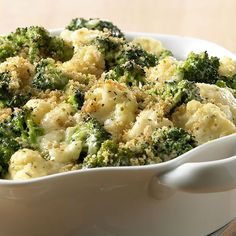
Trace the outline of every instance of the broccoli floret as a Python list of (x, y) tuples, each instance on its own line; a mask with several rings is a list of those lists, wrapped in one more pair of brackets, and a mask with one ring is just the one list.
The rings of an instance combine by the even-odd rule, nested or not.
[(29, 98), (30, 97), (29, 94), (25, 94), (21, 92), (17, 91), (13, 91), (10, 87), (11, 76), (10, 75), (8, 72), (4, 72), (0, 73), (0, 99), (1, 107), (12, 107), (10, 108), (16, 107), (20, 107), (24, 105)]
[(123, 162), (124, 165), (128, 165), (126, 158), (126, 156), (124, 160), (123, 159), (119, 153), (119, 145), (112, 140), (108, 140), (103, 143), (102, 143), (101, 147), (98, 151), (97, 154), (88, 155), (84, 160), (83, 163), (83, 167), (88, 168), (100, 167), (109, 166), (121, 166)]
[(1, 74), (0, 72), (0, 97), (1, 103), (4, 107), (6, 102), (7, 103), (10, 99), (11, 100), (13, 94), (12, 93), (10, 90), (10, 86), (9, 84), (11, 79), (10, 74), (6, 72), (2, 72)]
[(132, 45), (131, 47), (129, 44), (125, 44), (124, 46), (123, 44), (123, 49), (119, 51), (119, 52), (114, 59), (114, 64), (115, 66), (109, 71), (105, 74), (105, 79), (108, 79), (115, 80), (122, 83), (126, 83), (126, 85), (131, 86), (142, 86), (146, 83), (145, 76), (145, 68), (151, 67), (156, 65), (157, 61), (157, 57), (154, 55), (147, 52), (139, 47)]
[(141, 86), (145, 84), (145, 73), (144, 69), (140, 66), (136, 64), (132, 61), (129, 61), (124, 64), (120, 65), (118, 65), (114, 68), (105, 74), (105, 79), (108, 79), (115, 80), (121, 83), (124, 83), (129, 86)]
[(116, 60), (116, 64), (119, 65), (121, 65), (131, 61), (140, 66), (143, 68), (147, 67), (152, 67), (156, 65), (158, 60), (158, 58), (153, 54), (149, 53), (141, 48), (137, 46), (133, 46), (127, 45), (126, 46), (120, 53)]
[(202, 83), (215, 84), (219, 77), (218, 71), (220, 63), (219, 62), (219, 58), (215, 57), (209, 57), (208, 53), (207, 52), (203, 52), (198, 54), (191, 52), (188, 56), (186, 60), (185, 60), (180, 68), (180, 72), (183, 74), (183, 78), (187, 80)]
[(121, 161), (119, 154), (118, 155), (119, 149), (119, 145), (113, 141), (112, 140), (108, 140), (103, 143), (102, 143), (101, 147), (96, 154), (91, 154), (86, 157), (85, 158), (83, 162), (83, 167), (88, 168), (100, 167), (109, 166), (120, 166)]
[(236, 97), (236, 75), (234, 75), (229, 77), (223, 76), (222, 76), (219, 78), (220, 79), (216, 81), (216, 85), (220, 87), (227, 88), (231, 91), (234, 96)]
[(184, 129), (175, 127), (171, 128), (163, 127), (164, 128), (159, 128), (153, 132), (152, 137), (152, 144), (153, 150), (156, 156), (159, 156), (162, 160), (163, 161), (167, 161), (169, 160), (177, 157), (197, 146), (197, 143), (193, 136), (186, 131)]
[(68, 98), (68, 102), (74, 106), (72, 107), (75, 107), (77, 109), (81, 109), (82, 105), (83, 107), (84, 100), (84, 96), (85, 96), (83, 92), (81, 92), (78, 88), (76, 91), (72, 92), (71, 93)]
[(163, 91), (157, 91), (161, 96), (162, 99), (166, 101), (168, 105), (168, 109), (167, 113), (170, 114), (179, 106), (192, 100), (196, 100), (200, 101), (202, 100), (201, 98), (199, 89), (194, 82), (186, 80), (182, 80), (178, 81), (172, 80), (174, 81), (166, 81), (164, 86)]
[(158, 58), (158, 60), (160, 60), (164, 59), (164, 58), (169, 56), (173, 56), (173, 53), (169, 50), (165, 50), (163, 51), (162, 51)]
[(0, 125), (0, 133), (1, 135), (5, 135), (9, 137), (15, 137), (22, 145), (26, 145), (26, 147), (30, 144), (36, 144), (37, 142), (37, 137), (42, 134), (43, 134), (43, 130), (37, 125), (35, 123), (32, 118), (31, 112), (32, 111), (26, 108), (24, 108), (20, 110), (15, 112), (7, 119), (2, 123)]
[(78, 125), (74, 128), (72, 133), (71, 133), (67, 139), (67, 142), (74, 141), (81, 141), (82, 143), (82, 148), (80, 156), (80, 159), (82, 159), (89, 154), (93, 154), (97, 152), (104, 141), (111, 138), (111, 135), (107, 132), (105, 130), (102, 125), (97, 122), (97, 120), (91, 117), (87, 116), (88, 117), (84, 117), (82, 121), (78, 123)]
[[(46, 52), (47, 58), (50, 57), (57, 61), (57, 60), (60, 61), (64, 62), (70, 60), (72, 57), (74, 53), (74, 51), (73, 47), (62, 39), (62, 38), (54, 36), (51, 36), (49, 42), (44, 46), (48, 47), (47, 54)], [(46, 58), (45, 56), (44, 58)]]
[(8, 169), (8, 165), (10, 158), (18, 149), (26, 147), (35, 149), (37, 146), (37, 137), (43, 134), (43, 130), (37, 125), (33, 122), (32, 118), (31, 111), (27, 109), (22, 109), (22, 110), (15, 112), (8, 118), (2, 123), (0, 123), (0, 176), (2, 177), (6, 174)]
[(104, 36), (97, 37), (92, 43), (96, 46), (98, 47), (99, 51), (103, 54), (105, 62), (105, 66), (107, 71), (114, 66), (115, 66), (116, 62), (116, 59), (124, 43), (125, 42), (121, 39), (118, 39), (113, 37), (107, 36), (109, 37)]
[(98, 154), (89, 155), (84, 159), (83, 163), (83, 167), (85, 168), (89, 168), (109, 166), (124, 166), (143, 165), (157, 163), (159, 162), (159, 159), (155, 158), (153, 154), (151, 154), (152, 149), (151, 151), (148, 147), (148, 143), (144, 141), (136, 143), (133, 145), (126, 147), (128, 146), (122, 146), (118, 144), (112, 140), (107, 140), (103, 143), (102, 143), (101, 147), (97, 153)]
[(76, 19), (72, 19), (72, 20), (66, 28), (67, 29), (73, 31), (74, 31), (81, 28), (86, 28), (92, 30), (97, 30), (105, 32), (110, 32), (111, 34), (111, 36), (115, 37), (124, 38), (124, 35), (119, 28), (112, 23), (108, 21), (106, 21), (96, 18), (84, 19), (86, 18), (74, 18)]
[(16, 55), (16, 53), (17, 53), (15, 48), (11, 41), (8, 40), (7, 37), (3, 36), (0, 36), (0, 62), (2, 62), (6, 60), (6, 58), (12, 57)]
[(196, 53), (191, 52), (188, 56), (187, 58), (179, 69), (182, 74), (184, 79), (191, 81), (202, 83), (215, 84), (220, 87), (224, 87), (228, 88), (232, 92), (235, 97), (236, 95), (236, 75), (234, 75), (230, 77), (224, 76), (220, 76), (218, 71), (220, 65), (219, 58), (215, 57), (209, 57), (208, 53), (207, 52), (203, 52), (199, 54), (194, 54)]
[(32, 63), (39, 55), (44, 54), (45, 47), (45, 43), (49, 41), (50, 37), (49, 34), (44, 28), (35, 26), (37, 27), (31, 26), (33, 27), (23, 28), (17, 28), (15, 32), (10, 33), (7, 37), (7, 38), (13, 45), (13, 46), (17, 52), (21, 55), (25, 57), (29, 57), (29, 59)]
[(42, 27), (34, 26), (24, 28), (20, 28), (16, 29), (16, 31), (11, 33), (7, 36), (1, 38), (0, 43), (0, 47), (1, 51), (0, 56), (0, 61), (4, 61), (6, 58), (11, 57), (17, 55), (24, 56), (22, 57), (27, 58), (32, 62), (38, 61), (42, 58), (46, 58), (51, 57), (56, 60), (65, 61), (69, 60), (73, 54), (73, 47), (69, 45), (60, 38), (55, 36), (51, 36), (47, 30)]
[(10, 158), (21, 146), (17, 141), (10, 137), (1, 137), (0, 135), (0, 177), (2, 178), (7, 174), (8, 170), (9, 162)]
[(42, 90), (47, 90), (47, 89), (52, 90), (59, 89), (57, 90), (62, 90), (67, 84), (69, 80), (69, 77), (59, 69), (56, 65), (54, 60), (52, 59), (42, 59), (36, 66), (36, 73), (33, 79), (32, 85), (36, 88)]
[(30, 94), (26, 94), (18, 93), (20, 94), (14, 94), (12, 97), (8, 97), (11, 99), (7, 100), (4, 101), (4, 100), (1, 101), (3, 106), (5, 107), (9, 107), (14, 108), (19, 107), (19, 108), (26, 104), (26, 103), (30, 98)]
[[(227, 87), (232, 89), (236, 89), (236, 75), (234, 75), (230, 77), (222, 76), (220, 78), (216, 83), (216, 85), (218, 85), (220, 87), (224, 87), (228, 86)], [(224, 85), (224, 86), (221, 85), (225, 84)]]

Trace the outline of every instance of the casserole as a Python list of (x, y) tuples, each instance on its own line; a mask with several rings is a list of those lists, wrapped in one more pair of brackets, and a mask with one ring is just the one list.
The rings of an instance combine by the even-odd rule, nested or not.
[[(236, 216), (236, 204), (234, 200), (236, 196), (235, 186), (230, 184), (225, 188), (221, 186), (201, 186), (197, 185), (203, 178), (193, 179), (199, 174), (186, 175), (191, 173), (191, 167), (186, 168), (190, 170), (182, 176), (190, 180), (187, 184), (181, 185), (171, 179), (171, 172), (175, 179), (177, 175), (171, 170), (186, 162), (211, 161), (205, 164), (211, 166), (213, 160), (233, 156), (236, 151), (233, 142), (235, 135), (231, 135), (211, 142), (214, 152), (208, 151), (205, 144), (173, 160), (164, 163), (146, 166), (128, 167), (110, 167), (67, 172), (25, 181), (0, 180), (0, 207), (1, 211), (0, 234), (5, 236), (20, 235), (56, 235), (61, 236), (70, 235), (112, 235), (116, 236), (125, 235), (149, 236), (158, 235), (192, 235), (206, 235), (223, 226)], [(211, 55), (220, 57), (225, 56), (236, 58), (233, 54), (218, 45), (202, 40), (185, 37), (138, 33), (128, 33), (127, 38), (146, 36), (160, 40), (166, 48), (170, 49), (177, 58), (185, 58), (190, 51), (200, 52), (206, 50)], [(51, 32), (57, 35), (60, 31), (56, 30)], [(226, 184), (229, 178), (221, 183)], [(228, 172), (227, 168), (222, 176)], [(217, 179), (213, 185), (219, 183)], [(167, 171), (171, 171), (168, 175)]]

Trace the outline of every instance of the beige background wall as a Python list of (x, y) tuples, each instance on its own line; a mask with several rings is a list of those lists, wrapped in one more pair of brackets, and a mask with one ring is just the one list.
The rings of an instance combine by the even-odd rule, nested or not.
[(77, 16), (90, 17), (100, 17), (109, 19), (117, 24), (121, 28), (126, 31), (137, 31), (184, 35), (193, 36), (213, 41), (236, 53), (236, 0), (120, 0), (116, 1), (110, 0), (45, 0), (38, 1), (34, 0), (0, 0), (1, 5), (0, 10), (0, 34), (14, 30), (18, 26), (24, 26), (36, 24), (45, 26), (49, 28), (62, 27), (68, 23), (70, 19)]

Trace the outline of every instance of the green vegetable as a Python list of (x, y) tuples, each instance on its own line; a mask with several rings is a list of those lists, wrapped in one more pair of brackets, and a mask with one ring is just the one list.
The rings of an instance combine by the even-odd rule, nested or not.
[(111, 138), (110, 134), (106, 132), (102, 125), (98, 123), (95, 119), (88, 116), (87, 116), (80, 122), (78, 124), (73, 130), (73, 131), (69, 136), (67, 139), (67, 142), (76, 141), (81, 141), (82, 143), (82, 150), (80, 155), (81, 159), (89, 154), (93, 154), (97, 152), (104, 141)]
[(42, 58), (46, 58), (50, 57), (57, 61), (61, 61), (63, 62), (67, 61), (71, 59), (74, 53), (74, 51), (73, 47), (62, 39), (62, 38), (54, 36), (50, 36), (50, 38), (49, 42), (45, 44), (45, 47), (49, 47), (48, 48), (46, 52), (46, 56)]
[(201, 101), (200, 93), (199, 89), (194, 82), (186, 80), (174, 81), (166, 81), (164, 87), (162, 91), (157, 91), (161, 96), (162, 99), (166, 101), (169, 105), (168, 113), (170, 114), (179, 106), (192, 100), (196, 100)]
[(31, 112), (29, 109), (23, 109), (13, 113), (13, 114), (2, 123), (0, 123), (0, 176), (2, 177), (6, 174), (8, 169), (8, 165), (10, 158), (18, 149), (26, 147), (31, 148), (37, 148), (37, 137), (43, 134), (43, 130), (37, 125), (33, 122)]
[(220, 87), (228, 88), (236, 98), (236, 75), (234, 75), (229, 77), (223, 76), (222, 75), (219, 79), (219, 80), (216, 81), (216, 85)]
[(2, 72), (1, 74), (0, 72), (0, 99), (1, 107), (12, 107), (10, 108), (16, 107), (20, 107), (24, 105), (27, 101), (29, 98), (29, 94), (20, 93), (19, 91), (13, 91), (10, 87), (11, 76), (10, 73), (6, 72)]
[(36, 144), (37, 142), (37, 137), (43, 133), (43, 131), (39, 126), (35, 124), (32, 118), (31, 112), (32, 111), (26, 108), (24, 108), (19, 111), (14, 112), (7, 120), (0, 124), (0, 133), (6, 133), (4, 134), (10, 137), (14, 137), (23, 145)]
[(55, 36), (51, 36), (47, 30), (42, 27), (36, 26), (31, 26), (26, 28), (19, 28), (15, 31), (6, 36), (1, 37), (0, 42), (0, 62), (4, 61), (6, 58), (18, 55), (22, 56), (29, 59), (32, 63), (41, 59), (50, 57), (56, 60), (65, 61), (69, 60), (73, 54), (73, 48), (65, 42), (60, 38)]
[(101, 147), (97, 153), (97, 154), (88, 155), (84, 160), (83, 163), (83, 167), (88, 168), (100, 167), (111, 166), (124, 166), (139, 165), (143, 165), (148, 164), (148, 156), (146, 152), (147, 144), (144, 142), (134, 145), (136, 146), (130, 147), (121, 147), (116, 143), (112, 140), (106, 140), (106, 141), (102, 143)]
[(215, 57), (209, 57), (208, 53), (207, 52), (203, 52), (199, 54), (194, 54), (196, 53), (191, 52), (188, 56), (187, 58), (179, 69), (182, 74), (184, 79), (191, 81), (202, 83), (212, 84), (216, 84), (217, 86), (222, 87), (228, 88), (232, 92), (235, 97), (236, 95), (236, 75), (230, 76), (220, 76), (218, 71), (220, 63), (219, 62), (219, 58)]
[(156, 65), (157, 61), (157, 57), (154, 55), (147, 52), (139, 47), (127, 45), (123, 45), (123, 50), (121, 50), (117, 53), (113, 63), (115, 66), (109, 71), (105, 74), (105, 79), (108, 79), (115, 80), (121, 83), (126, 83), (126, 85), (131, 86), (142, 86), (146, 83), (145, 76), (145, 68), (151, 67)]
[(173, 53), (169, 50), (164, 50), (164, 52), (163, 50), (158, 58), (158, 60), (160, 60), (164, 59), (164, 58), (169, 56), (173, 56)]
[(152, 144), (153, 152), (163, 160), (161, 161), (167, 161), (169, 160), (177, 157), (197, 146), (197, 142), (195, 140), (193, 136), (183, 129), (175, 127), (171, 128), (164, 127), (158, 129), (153, 132), (152, 137)]
[(86, 18), (76, 18), (72, 20), (67, 27), (66, 25), (66, 29), (73, 31), (74, 31), (81, 28), (86, 28), (90, 30), (97, 30), (105, 32), (110, 32), (111, 36), (115, 37), (124, 38), (124, 35), (119, 28), (112, 23), (108, 21), (106, 21), (96, 18), (84, 19)]
[(62, 90), (67, 84), (69, 80), (69, 77), (59, 69), (56, 65), (54, 60), (52, 59), (42, 59), (36, 66), (36, 73), (33, 79), (32, 85), (36, 88), (42, 90), (47, 90), (47, 89), (52, 90), (59, 89), (57, 90)]
[(117, 65), (121, 65), (131, 61), (132, 62), (142, 67), (143, 68), (147, 67), (152, 67), (156, 65), (158, 60), (158, 58), (153, 54), (149, 53), (141, 48), (136, 46), (131, 46), (127, 44), (125, 48), (122, 50), (117, 58), (116, 63)]
[(98, 167), (111, 166), (120, 166), (122, 160), (120, 160), (120, 156), (118, 154), (118, 144), (111, 140), (108, 140), (103, 143), (102, 143), (101, 147), (98, 151), (97, 153), (88, 155), (84, 160), (83, 163), (83, 167), (90, 168)]
[(202, 83), (215, 84), (219, 77), (218, 71), (219, 67), (219, 58), (215, 57), (209, 57), (208, 53), (207, 52), (203, 52), (198, 54), (191, 52), (188, 56), (186, 60), (185, 60), (180, 68), (180, 72), (182, 72), (184, 80), (185, 79), (191, 81)]
[(116, 65), (116, 59), (124, 43), (125, 42), (121, 39), (119, 39), (109, 36), (102, 36), (98, 37), (91, 43), (95, 45), (96, 45), (101, 53), (103, 54), (105, 62), (106, 70), (108, 70), (112, 68), (112, 67)]
[(0, 176), (2, 179), (6, 175), (8, 171), (9, 161), (11, 156), (21, 147), (19, 143), (13, 138), (4, 136), (3, 137), (1, 133), (0, 136)]
[(4, 62), (7, 58), (15, 56), (17, 53), (15, 47), (12, 42), (7, 39), (7, 37), (1, 36), (0, 37), (0, 62)]
[(108, 79), (115, 80), (121, 83), (124, 83), (129, 86), (141, 86), (145, 84), (145, 73), (144, 69), (140, 66), (136, 64), (132, 61), (130, 61), (126, 63), (121, 65), (118, 65), (114, 68), (105, 74), (105, 79)]
[(76, 109), (81, 109), (82, 105), (83, 107), (84, 99), (84, 93), (82, 92), (78, 89), (77, 90), (73, 92), (71, 90), (71, 93), (68, 98), (68, 102), (73, 105)]

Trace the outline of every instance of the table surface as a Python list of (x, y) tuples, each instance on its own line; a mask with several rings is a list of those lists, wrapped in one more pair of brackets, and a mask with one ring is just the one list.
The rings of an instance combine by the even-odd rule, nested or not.
[(63, 27), (74, 17), (99, 17), (111, 20), (120, 27), (123, 31), (136, 31), (172, 34), (202, 38), (219, 44), (235, 53), (236, 53), (236, 32), (235, 28), (236, 16), (236, 1), (234, 0), (148, 0), (120, 0), (116, 1), (110, 0), (38, 0), (0, 0), (1, 5), (0, 14), (0, 18), (1, 26), (0, 33), (6, 33), (13, 30), (17, 27), (21, 26), (36, 25), (41, 25), (50, 28)]

